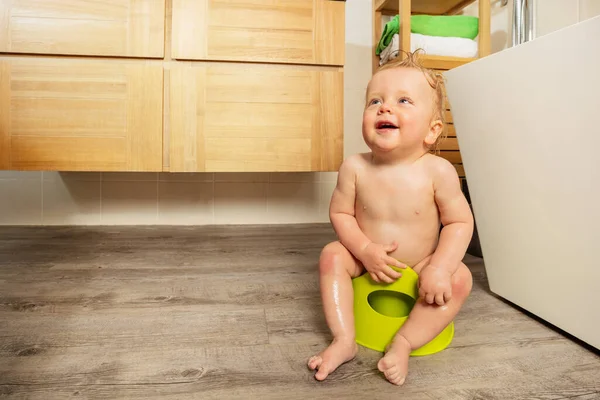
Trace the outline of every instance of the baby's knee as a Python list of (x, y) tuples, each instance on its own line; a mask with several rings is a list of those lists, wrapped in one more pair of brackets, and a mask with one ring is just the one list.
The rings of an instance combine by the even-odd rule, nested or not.
[(328, 244), (324, 247), (321, 253), (319, 262), (320, 270), (323, 272), (328, 272), (342, 265), (344, 257), (346, 257), (347, 250), (339, 241), (335, 241)]
[(466, 298), (470, 294), (472, 287), (472, 275), (470, 271), (466, 265), (461, 262), (459, 267), (453, 276), (452, 289), (453, 296), (456, 296), (462, 298)]

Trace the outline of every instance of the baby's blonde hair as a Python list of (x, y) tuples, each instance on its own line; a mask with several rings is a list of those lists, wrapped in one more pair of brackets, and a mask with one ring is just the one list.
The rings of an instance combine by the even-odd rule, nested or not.
[(444, 105), (445, 91), (444, 79), (442, 74), (428, 68), (425, 68), (419, 58), (421, 49), (411, 52), (401, 51), (405, 55), (404, 59), (399, 53), (398, 57), (384, 64), (377, 69), (375, 74), (384, 70), (396, 68), (411, 68), (419, 70), (423, 72), (429, 84), (435, 93), (433, 108), (433, 119), (439, 119), (442, 123), (442, 130), (436, 141), (431, 147), (431, 152), (438, 152), (440, 143), (446, 138), (445, 119), (445, 109)]

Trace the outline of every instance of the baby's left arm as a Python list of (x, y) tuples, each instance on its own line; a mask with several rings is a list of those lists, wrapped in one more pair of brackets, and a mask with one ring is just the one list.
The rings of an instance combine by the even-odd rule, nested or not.
[(472, 236), (473, 228), (473, 217), (468, 204), (461, 190), (458, 176), (453, 166), (444, 159), (436, 158), (432, 168), (435, 201), (438, 207), (443, 228), (440, 234), (439, 243), (429, 263), (421, 272), (419, 278), (419, 295), (429, 304), (437, 303), (439, 306), (452, 299), (451, 277), (456, 272), (465, 253)]
[(465, 254), (473, 234), (473, 217), (468, 203), (461, 189), (459, 177), (454, 167), (447, 160), (438, 158), (433, 170), (433, 180), (435, 200), (438, 207), (443, 228), (441, 232), (438, 246), (432, 257), (430, 264), (446, 269), (452, 274), (456, 271)]

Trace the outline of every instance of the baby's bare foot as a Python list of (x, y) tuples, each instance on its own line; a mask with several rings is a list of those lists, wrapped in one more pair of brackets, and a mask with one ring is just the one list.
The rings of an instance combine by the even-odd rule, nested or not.
[(358, 349), (357, 345), (354, 340), (340, 340), (334, 339), (332, 343), (322, 352), (310, 358), (308, 362), (308, 367), (312, 370), (317, 370), (315, 378), (320, 381), (324, 380), (325, 378), (342, 364), (351, 360), (355, 357)]
[(405, 381), (408, 370), (408, 365), (411, 349), (409, 342), (402, 336), (397, 336), (392, 344), (387, 351), (384, 357), (378, 362), (378, 369), (383, 372), (387, 380), (396, 385), (403, 385)]

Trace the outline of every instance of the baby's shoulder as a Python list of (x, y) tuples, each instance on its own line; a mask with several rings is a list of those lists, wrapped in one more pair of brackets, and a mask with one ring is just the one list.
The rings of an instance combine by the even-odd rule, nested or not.
[(345, 159), (342, 163), (339, 170), (339, 174), (355, 174), (359, 172), (359, 171), (363, 171), (368, 164), (370, 159), (370, 153), (358, 153), (350, 156)]
[(423, 164), (426, 172), (434, 181), (440, 179), (446, 180), (447, 179), (458, 179), (458, 175), (456, 170), (454, 166), (446, 159), (436, 155), (432, 154), (428, 154), (423, 157)]

